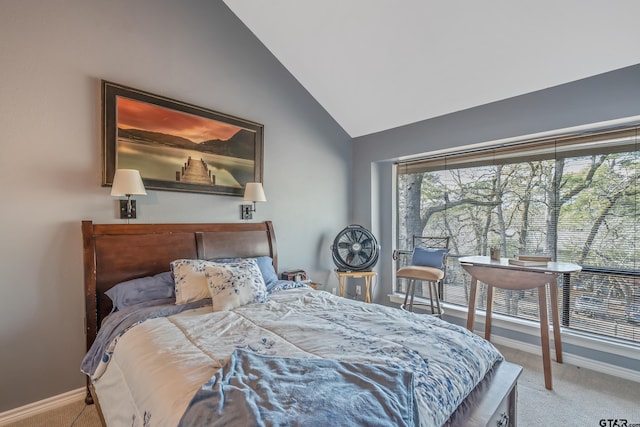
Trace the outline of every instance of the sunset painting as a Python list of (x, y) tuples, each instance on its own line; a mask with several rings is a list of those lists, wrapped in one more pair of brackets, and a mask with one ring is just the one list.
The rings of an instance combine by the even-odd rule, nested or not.
[[(241, 195), (246, 182), (261, 181), (261, 164), (257, 168), (257, 163), (262, 161), (262, 126), (218, 113), (137, 91), (124, 91), (119, 87), (112, 94), (111, 103), (105, 103), (105, 116), (112, 109), (114, 118), (105, 117), (106, 127), (111, 126), (114, 143), (114, 171), (119, 168), (138, 169), (148, 188)], [(109, 140), (109, 129), (105, 129), (105, 140)], [(106, 98), (109, 91), (104, 91)]]

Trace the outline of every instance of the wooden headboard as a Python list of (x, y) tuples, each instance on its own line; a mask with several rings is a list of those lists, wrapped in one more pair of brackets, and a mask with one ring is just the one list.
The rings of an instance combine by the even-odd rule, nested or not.
[(94, 224), (90, 221), (82, 221), (86, 317), (86, 338), (88, 350), (94, 341), (101, 322), (111, 312), (112, 304), (110, 298), (104, 292), (120, 282), (136, 278), (152, 275), (170, 270), (170, 262), (177, 259), (202, 259), (269, 256), (273, 258), (274, 267), (277, 271), (276, 241), (271, 221), (256, 223), (215, 223), (193, 224)]

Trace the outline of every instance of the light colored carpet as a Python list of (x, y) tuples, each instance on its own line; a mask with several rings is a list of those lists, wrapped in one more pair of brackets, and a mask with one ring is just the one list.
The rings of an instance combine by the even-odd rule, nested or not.
[(85, 405), (84, 399), (71, 404), (27, 418), (18, 422), (9, 424), (7, 427), (100, 427), (101, 423), (95, 405)]
[[(559, 364), (552, 361), (553, 390), (545, 390), (541, 356), (506, 347), (498, 346), (507, 360), (523, 366), (523, 372), (518, 382), (518, 427), (556, 426), (594, 427), (613, 424), (600, 424), (600, 419), (627, 419), (629, 424), (640, 423), (640, 383), (626, 380), (568, 364)], [(620, 421), (617, 425), (623, 425)]]
[[(554, 391), (545, 390), (541, 356), (501, 346), (499, 348), (507, 360), (523, 366), (524, 370), (518, 384), (518, 427), (556, 426), (573, 427), (599, 427), (601, 419), (627, 419), (629, 424), (640, 423), (640, 384), (635, 382), (614, 377), (571, 365), (552, 362)], [(84, 402), (80, 401), (12, 424), (11, 427), (97, 427), (101, 425), (94, 405), (85, 407)]]

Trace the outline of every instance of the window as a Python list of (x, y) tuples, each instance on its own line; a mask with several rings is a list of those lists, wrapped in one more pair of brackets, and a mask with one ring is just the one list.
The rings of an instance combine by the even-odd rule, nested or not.
[[(445, 302), (467, 306), (470, 279), (457, 263), (457, 258), (466, 255), (488, 255), (491, 247), (500, 247), (502, 257), (513, 257), (518, 254), (545, 254), (555, 260), (579, 263), (584, 269), (561, 282), (558, 302), (564, 327), (640, 343), (640, 187), (638, 183), (640, 174), (640, 127), (602, 131), (585, 135), (570, 135), (549, 139), (521, 142), (470, 151), (450, 153), (397, 164), (397, 249), (410, 250), (412, 235), (449, 236), (451, 249), (442, 297)], [(519, 318), (538, 319), (536, 290), (522, 292), (495, 289), (494, 311)], [(481, 289), (478, 303), (482, 309), (484, 297)], [(405, 284), (399, 281), (397, 291), (403, 291)]]

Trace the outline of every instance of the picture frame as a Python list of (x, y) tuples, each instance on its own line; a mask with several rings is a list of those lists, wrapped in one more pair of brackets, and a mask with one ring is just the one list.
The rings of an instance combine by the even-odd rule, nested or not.
[(102, 147), (103, 161), (102, 186), (112, 186), (116, 169), (136, 169), (140, 171), (145, 187), (149, 189), (226, 195), (243, 197), (246, 182), (263, 182), (263, 145), (264, 125), (184, 102), (107, 81), (101, 80), (102, 104)]

